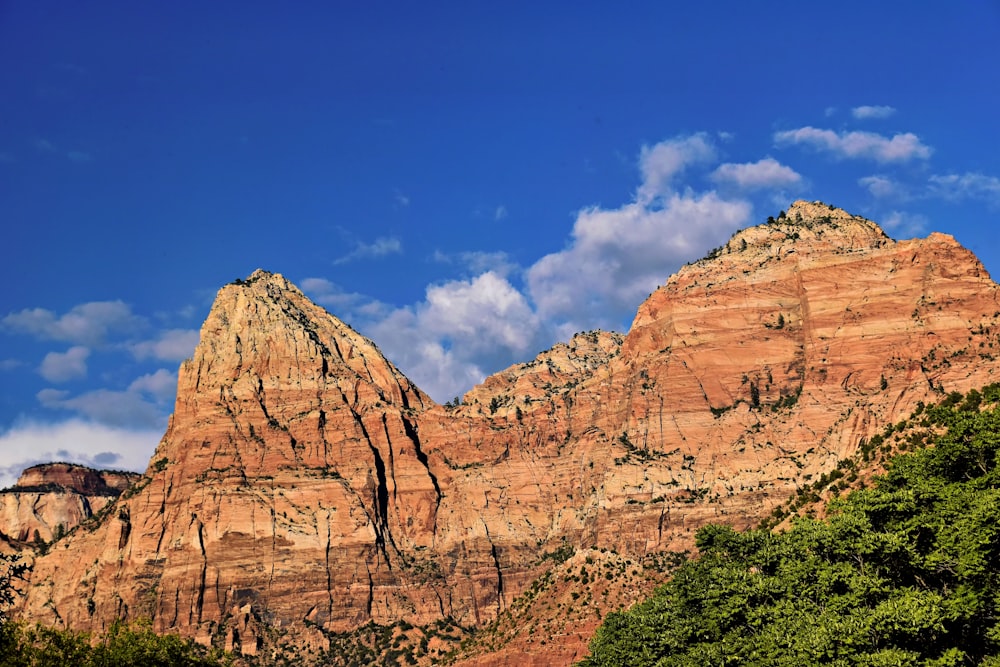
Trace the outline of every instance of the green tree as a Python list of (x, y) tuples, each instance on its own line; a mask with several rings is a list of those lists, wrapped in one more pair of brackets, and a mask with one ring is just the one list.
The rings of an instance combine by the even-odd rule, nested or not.
[(1000, 428), (1000, 388), (992, 386), (967, 397), (950, 397), (941, 405), (924, 410), (919, 427), (887, 429), (886, 440), (894, 431), (901, 442), (926, 442), (929, 446), (895, 458), (874, 485), (830, 504), (828, 520), (798, 519), (787, 532), (737, 531), (725, 526), (706, 526), (696, 534), (700, 558), (685, 563), (653, 597), (627, 611), (609, 615), (595, 635), (585, 665), (961, 665), (1000, 664)]
[(16, 586), (17, 581), (23, 581), (24, 575), (28, 572), (29, 567), (18, 554), (6, 554), (0, 553), (0, 627), (8, 622), (8, 612), (20, 591)]

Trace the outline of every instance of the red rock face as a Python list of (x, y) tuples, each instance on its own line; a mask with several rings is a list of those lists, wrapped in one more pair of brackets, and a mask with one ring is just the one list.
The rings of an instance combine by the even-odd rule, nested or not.
[(23, 472), (14, 486), (0, 492), (0, 534), (21, 542), (49, 542), (100, 511), (141, 476), (134, 473), (98, 470), (79, 465), (66, 463), (51, 463), (33, 466)]
[(323, 647), (322, 632), (350, 630), (369, 621), (427, 623), (446, 616), (468, 627), (492, 620), (552, 564), (541, 556), (564, 543), (636, 556), (659, 550), (691, 548), (695, 529), (712, 520), (752, 526), (810, 478), (832, 468), (871, 434), (945, 392), (978, 386), (996, 380), (1000, 308), (996, 287), (974, 256), (945, 235), (894, 243), (875, 224), (823, 205), (796, 202), (783, 220), (738, 232), (717, 255), (684, 267), (641, 306), (629, 334), (587, 333), (491, 378), (465, 396), (461, 406), (438, 406), (412, 384), (367, 340), (311, 302), (280, 276), (261, 272), (220, 290), (193, 358), (180, 369), (176, 410), (143, 481), (121, 498), (98, 527), (78, 530), (37, 561), (22, 615), (47, 623), (101, 631), (117, 617), (152, 616), (155, 626), (256, 654), (277, 631), (298, 642)]

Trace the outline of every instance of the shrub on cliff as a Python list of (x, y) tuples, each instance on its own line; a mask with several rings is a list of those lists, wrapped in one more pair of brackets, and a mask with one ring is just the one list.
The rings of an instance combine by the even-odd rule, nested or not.
[(99, 642), (92, 645), (88, 634), (8, 622), (0, 631), (0, 667), (62, 667), (71, 665), (75, 667), (213, 667), (232, 664), (231, 657), (209, 649), (175, 635), (157, 635), (148, 624), (142, 622), (133, 624), (115, 623)]
[(700, 557), (685, 564), (653, 597), (627, 611), (609, 615), (591, 642), (591, 656), (582, 663), (592, 667), (600, 665), (1000, 665), (1000, 406), (1000, 390), (993, 385), (961, 404), (956, 400), (926, 410), (920, 418), (928, 447), (897, 457), (874, 485), (831, 504), (828, 520), (799, 519), (784, 534), (758, 530), (740, 533), (723, 526), (706, 526), (697, 535)]

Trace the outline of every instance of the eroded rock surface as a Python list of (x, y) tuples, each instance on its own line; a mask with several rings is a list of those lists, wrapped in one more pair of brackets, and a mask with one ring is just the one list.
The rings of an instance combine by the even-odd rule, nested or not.
[[(438, 406), (410, 382), (366, 339), (313, 303), (281, 276), (260, 271), (220, 290), (194, 355), (180, 369), (176, 410), (143, 480), (117, 502), (101, 525), (78, 529), (38, 560), (22, 614), (37, 621), (100, 631), (118, 617), (150, 616), (158, 630), (179, 632), (251, 654), (268, 650), (277, 637), (321, 650), (329, 633), (402, 620), (421, 625), (444, 617), (474, 627), (494, 619), (553, 564), (544, 556), (565, 544), (638, 558), (660, 550), (691, 548), (695, 529), (709, 521), (753, 526), (800, 486), (854, 452), (860, 441), (913, 410), (916, 404), (997, 380), (1000, 312), (997, 287), (975, 257), (945, 234), (896, 243), (872, 222), (819, 203), (796, 202), (782, 219), (739, 232), (714, 255), (684, 267), (643, 303), (628, 334), (587, 333), (487, 379), (456, 406)], [(596, 620), (611, 603), (590, 596)]]
[(134, 473), (93, 469), (85, 466), (66, 463), (50, 463), (30, 467), (22, 473), (14, 486), (0, 491), (0, 533), (15, 541), (39, 544), (50, 542), (99, 512), (107, 505), (112, 502), (140, 476)]

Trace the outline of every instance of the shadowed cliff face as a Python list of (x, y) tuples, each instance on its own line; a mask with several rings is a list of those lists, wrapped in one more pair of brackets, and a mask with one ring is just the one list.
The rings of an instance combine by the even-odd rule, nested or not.
[[(996, 287), (977, 260), (947, 235), (894, 243), (873, 223), (823, 205), (797, 202), (783, 219), (738, 233), (713, 256), (684, 267), (640, 307), (629, 334), (586, 333), (488, 379), (454, 406), (438, 406), (412, 384), (366, 339), (314, 304), (280, 276), (260, 271), (220, 290), (193, 358), (181, 366), (175, 414), (143, 480), (112, 507), (99, 525), (78, 529), (38, 560), (22, 615), (44, 622), (100, 631), (118, 617), (151, 616), (157, 629), (177, 631), (253, 653), (264, 647), (269, 627), (315, 647), (326, 645), (321, 632), (350, 630), (369, 621), (427, 623), (447, 616), (467, 626), (491, 620), (553, 563), (541, 556), (566, 543), (638, 556), (658, 550), (690, 548), (696, 528), (711, 520), (751, 526), (811, 477), (831, 469), (871, 434), (944, 391), (963, 390), (996, 380), (1000, 310)], [(593, 600), (598, 613), (618, 600)]]

